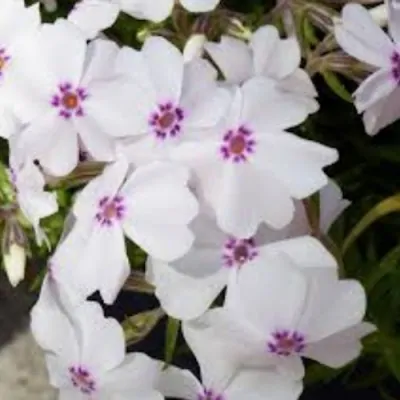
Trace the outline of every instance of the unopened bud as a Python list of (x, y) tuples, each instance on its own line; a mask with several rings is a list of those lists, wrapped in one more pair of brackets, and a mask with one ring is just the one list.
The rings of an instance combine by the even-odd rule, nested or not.
[(55, 12), (57, 9), (57, 0), (41, 0), (42, 3), (44, 7), (47, 12)]
[(3, 254), (3, 260), (5, 269), (9, 280), (12, 286), (15, 287), (24, 279), (25, 275), (26, 257), (26, 253), (25, 248), (14, 242), (10, 247), (8, 253)]
[(371, 16), (377, 24), (378, 24), (383, 27), (387, 25), (388, 21), (388, 14), (387, 5), (385, 4), (381, 4), (370, 9), (369, 11)]
[(203, 34), (194, 34), (192, 35), (191, 35), (186, 43), (185, 47), (183, 52), (184, 62), (189, 62), (193, 60), (202, 56), (204, 49), (204, 43), (205, 45), (207, 39), (205, 35)]

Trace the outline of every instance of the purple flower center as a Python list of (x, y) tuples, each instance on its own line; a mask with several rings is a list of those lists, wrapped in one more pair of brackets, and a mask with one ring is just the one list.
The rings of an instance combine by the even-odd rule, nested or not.
[(0, 48), (0, 78), (3, 77), (4, 72), (3, 71), (6, 65), (11, 58), (7, 53), (5, 48)]
[(256, 142), (254, 139), (254, 133), (249, 129), (244, 126), (240, 126), (237, 130), (230, 130), (225, 134), (223, 138), (223, 142), (220, 148), (221, 154), (224, 160), (229, 160), (235, 163), (239, 163), (247, 161), (250, 155), (254, 153), (256, 144)]
[(198, 400), (225, 400), (225, 398), (222, 394), (218, 394), (216, 393), (211, 389), (204, 389), (204, 391), (203, 392), (198, 394)]
[(124, 218), (126, 209), (124, 202), (123, 196), (116, 196), (112, 198), (105, 196), (99, 201), (98, 206), (98, 211), (95, 217), (101, 226), (112, 226), (115, 222), (119, 222)]
[(84, 394), (91, 395), (96, 391), (96, 385), (95, 381), (92, 377), (88, 370), (80, 366), (74, 366), (69, 368), (70, 378), (73, 385)]
[(88, 92), (83, 88), (73, 88), (72, 84), (68, 83), (63, 83), (58, 86), (58, 93), (54, 95), (51, 100), (51, 105), (54, 107), (59, 109), (59, 115), (65, 119), (69, 119), (73, 116), (80, 117), (84, 116), (83, 102), (88, 98)]
[(253, 260), (258, 254), (257, 247), (254, 238), (246, 239), (237, 239), (233, 237), (229, 237), (224, 245), (222, 257), (223, 265), (227, 267), (240, 267), (247, 262)]
[(171, 102), (159, 104), (157, 110), (152, 113), (149, 120), (149, 124), (153, 132), (157, 138), (163, 140), (169, 138), (173, 138), (177, 136), (181, 133), (182, 129), (182, 122), (184, 119), (184, 113), (183, 109), (175, 105)]
[(306, 346), (304, 335), (298, 332), (294, 331), (293, 332), (286, 330), (279, 330), (272, 334), (272, 338), (267, 342), (267, 346), (270, 353), (276, 354), (280, 356), (289, 356), (294, 354), (298, 354), (302, 353)]
[(396, 51), (394, 51), (391, 57), (392, 69), (392, 75), (399, 86), (400, 84), (400, 53), (399, 53)]

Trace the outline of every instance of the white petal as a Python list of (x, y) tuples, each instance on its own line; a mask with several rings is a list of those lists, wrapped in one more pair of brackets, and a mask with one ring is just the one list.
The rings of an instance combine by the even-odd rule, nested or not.
[(361, 322), (364, 316), (366, 308), (366, 295), (364, 289), (357, 281), (347, 280), (338, 281), (336, 277), (329, 276), (331, 274), (320, 275), (311, 282), (307, 304), (304, 310), (299, 326), (299, 330), (305, 334), (307, 342), (316, 342), (336, 333), (346, 329)]
[[(338, 158), (338, 154), (337, 150), (309, 140), (303, 139), (291, 133), (282, 132), (274, 135), (265, 135), (256, 150), (259, 154), (257, 158), (258, 168), (263, 168), (273, 174), (280, 183), (287, 189), (291, 196), (297, 199), (302, 199), (314, 193), (323, 187), (328, 183), (328, 179), (323, 170), (324, 167), (334, 163)], [(261, 160), (268, 160), (268, 163), (261, 165)]]
[(115, 369), (109, 372), (105, 378), (104, 383), (108, 391), (112, 394), (119, 392), (129, 391), (131, 394), (134, 393), (146, 394), (155, 390), (155, 388), (158, 383), (161, 364), (160, 362), (152, 359), (145, 354), (141, 353), (131, 353), (126, 355), (124, 361)]
[(323, 232), (327, 233), (330, 227), (343, 212), (346, 208), (350, 206), (351, 202), (343, 198), (342, 192), (339, 186), (331, 179), (327, 185), (321, 189), (320, 194), (320, 227)]
[(332, 368), (340, 368), (357, 358), (361, 353), (362, 349), (361, 338), (375, 331), (376, 327), (368, 323), (362, 323), (346, 330), (328, 337), (316, 343), (307, 346), (304, 353), (306, 357), (313, 359)]
[(262, 400), (266, 399), (273, 400), (297, 400), (302, 392), (302, 383), (299, 381), (293, 381), (286, 378), (275, 372), (269, 370), (253, 369), (244, 369), (237, 374), (229, 385), (225, 393), (226, 397), (231, 400), (239, 400), (245, 398), (249, 400)]
[(174, 398), (189, 400), (197, 400), (199, 395), (202, 391), (202, 386), (195, 376), (188, 370), (184, 370), (171, 366), (161, 372), (158, 386), (160, 391), (164, 396)]
[(389, 31), (392, 37), (396, 43), (400, 43), (400, 9), (398, 5), (394, 4), (397, 1), (387, 1), (383, 7), (387, 6), (388, 18), (388, 25)]
[(248, 47), (246, 43), (238, 39), (227, 36), (222, 36), (220, 43), (214, 43), (210, 42), (205, 45), (205, 48), (213, 60), (221, 70), (226, 80), (232, 84), (239, 84), (248, 79), (253, 73), (253, 62), (250, 48)]
[(364, 111), (375, 103), (391, 94), (395, 89), (397, 87), (397, 83), (392, 75), (392, 71), (387, 69), (383, 69), (376, 72), (371, 75), (362, 83), (354, 94), (355, 98), (355, 105), (359, 113)]
[[(174, 318), (182, 320), (188, 320), (196, 318), (203, 314), (209, 307), (227, 283), (227, 279), (228, 270), (222, 269), (211, 275), (205, 276), (195, 276), (179, 271), (175, 270), (173, 266), (154, 260), (151, 261), (152, 268), (153, 282), (156, 286), (155, 294), (165, 311)], [(193, 269), (193, 265), (189, 264), (194, 257), (184, 257), (180, 262), (189, 267)], [(201, 261), (207, 266), (208, 258), (201, 257), (195, 267), (202, 267)], [(215, 258), (215, 253), (213, 253), (211, 258)], [(201, 275), (201, 269), (197, 272)]]
[(196, 13), (205, 12), (211, 11), (211, 10), (215, 9), (221, 0), (180, 0), (181, 3), (183, 7), (187, 9), (188, 11)]
[(98, 33), (112, 26), (118, 17), (119, 11), (119, 6), (115, 3), (103, 0), (83, 0), (76, 4), (68, 16), (68, 20), (78, 26), (84, 33), (87, 39), (92, 39), (98, 35)]
[(96, 303), (87, 301), (77, 308), (71, 316), (78, 334), (81, 354), (80, 355), (82, 364), (87, 366), (94, 371), (95, 376), (99, 376), (113, 369), (122, 363), (125, 355), (125, 343), (123, 331), (118, 322), (112, 318), (105, 318), (101, 306)]
[(375, 104), (365, 111), (363, 118), (366, 131), (370, 136), (376, 135), (380, 130), (389, 125), (398, 119), (400, 115), (398, 109), (395, 105), (400, 101), (400, 88), (396, 88), (386, 99), (383, 99)]
[(121, 10), (135, 18), (149, 20), (155, 22), (160, 22), (167, 18), (171, 14), (174, 4), (174, 0), (159, 0), (156, 8), (153, 3), (146, 0), (119, 0), (121, 6)]
[(230, 283), (228, 287), (228, 307), (240, 318), (244, 318), (252, 324), (261, 333), (265, 335), (265, 340), (278, 329), (290, 329), (295, 327), (303, 309), (307, 296), (307, 283), (305, 277), (292, 264), (289, 259), (282, 254), (269, 255), (263, 254), (263, 257), (258, 257), (248, 263), (238, 274), (236, 282)]
[(177, 48), (165, 39), (161, 37), (154, 36), (147, 39), (142, 49), (142, 53), (145, 57), (152, 81), (157, 91), (159, 101), (164, 102), (170, 101), (174, 103), (178, 100), (181, 94), (182, 87), (184, 63), (182, 54)]
[(394, 45), (389, 38), (375, 22), (365, 8), (358, 4), (348, 4), (343, 8), (342, 15), (342, 21), (335, 25), (335, 37), (339, 44), (347, 53), (360, 60), (375, 66), (382, 67), (390, 65), (390, 57), (394, 49)]
[(307, 117), (309, 112), (309, 108), (306, 103), (298, 100), (296, 96), (284, 92), (279, 90), (275, 82), (267, 78), (254, 78), (244, 84), (242, 89), (243, 95), (243, 99), (242, 120), (245, 125), (259, 134), (263, 134), (264, 132), (282, 130), (302, 123)]
[(31, 312), (31, 328), (33, 335), (38, 343), (45, 351), (49, 351), (66, 361), (76, 361), (79, 353), (75, 335), (71, 323), (66, 315), (63, 311), (63, 307), (61, 297), (65, 295), (60, 291), (56, 283), (47, 275), (43, 283), (39, 299)]

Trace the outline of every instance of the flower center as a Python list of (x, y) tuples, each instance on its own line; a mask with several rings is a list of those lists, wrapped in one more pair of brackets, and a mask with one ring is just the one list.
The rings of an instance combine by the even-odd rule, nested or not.
[(216, 393), (211, 389), (204, 389), (204, 391), (203, 392), (198, 394), (198, 400), (224, 400), (225, 398), (222, 394), (218, 394)]
[(4, 48), (0, 48), (0, 77), (2, 77), (4, 72), (3, 71), (6, 65), (10, 59), (11, 57), (8, 55), (7, 54), (5, 49)]
[(306, 346), (304, 335), (300, 333), (295, 331), (291, 332), (287, 330), (276, 331), (276, 332), (272, 334), (272, 338), (267, 342), (267, 346), (270, 353), (273, 353), (282, 356), (289, 356), (295, 354), (299, 354), (303, 352)]
[(391, 57), (392, 69), (392, 75), (396, 82), (400, 85), (400, 53), (399, 53), (396, 51), (394, 51)]
[(83, 103), (87, 99), (88, 95), (85, 89), (79, 87), (74, 89), (71, 83), (63, 83), (58, 86), (58, 92), (52, 97), (51, 101), (51, 105), (59, 110), (59, 115), (66, 119), (70, 119), (72, 116), (81, 117), (84, 115)]
[(155, 134), (156, 138), (163, 140), (163, 139), (176, 137), (182, 130), (182, 122), (184, 118), (184, 113), (182, 109), (178, 106), (174, 106), (171, 102), (167, 102), (159, 105), (156, 110), (152, 113), (149, 120), (149, 124), (151, 128), (151, 131)]
[(80, 366), (76, 367), (74, 366), (69, 368), (70, 377), (72, 384), (84, 394), (88, 395), (93, 394), (96, 390), (96, 384), (90, 373), (84, 368)]
[(243, 126), (241, 126), (236, 130), (230, 130), (225, 134), (223, 138), (223, 142), (220, 148), (220, 152), (224, 160), (230, 160), (235, 163), (239, 163), (247, 161), (249, 157), (253, 154), (255, 150), (256, 142), (254, 139), (254, 133), (250, 130)]
[(120, 221), (124, 218), (126, 209), (124, 202), (123, 196), (116, 196), (110, 199), (107, 195), (99, 201), (98, 206), (98, 211), (95, 216), (96, 220), (103, 226), (112, 226), (116, 222)]
[(240, 267), (247, 262), (253, 260), (258, 254), (257, 247), (254, 238), (246, 239), (237, 239), (230, 236), (226, 241), (224, 245), (222, 257), (223, 265), (227, 267)]

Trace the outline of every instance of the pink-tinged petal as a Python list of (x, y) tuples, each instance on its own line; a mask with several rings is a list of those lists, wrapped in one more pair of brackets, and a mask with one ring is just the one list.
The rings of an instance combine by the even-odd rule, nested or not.
[(280, 90), (276, 82), (270, 79), (261, 77), (256, 77), (245, 83), (242, 89), (243, 96), (242, 121), (251, 128), (261, 135), (270, 131), (280, 130), (295, 126), (303, 122), (307, 117), (309, 113), (309, 108), (305, 102), (301, 101), (295, 96)]
[(338, 281), (336, 277), (330, 275), (332, 274), (320, 274), (311, 278), (308, 300), (299, 323), (298, 330), (305, 334), (309, 343), (318, 341), (348, 328), (361, 322), (365, 314), (366, 308), (366, 295), (364, 289), (357, 281), (347, 280)]
[(180, 2), (184, 8), (191, 12), (196, 13), (212, 11), (214, 9), (215, 9), (221, 0), (180, 0)]
[(83, 0), (76, 4), (75, 6), (68, 16), (68, 20), (73, 23), (81, 29), (87, 39), (92, 39), (98, 35), (102, 31), (112, 26), (115, 22), (118, 16), (120, 10), (118, 5), (112, 2), (101, 0)]
[(395, 104), (399, 104), (400, 98), (400, 88), (396, 88), (388, 97), (379, 101), (366, 110), (363, 116), (364, 123), (366, 131), (368, 135), (373, 136), (377, 134), (382, 129), (391, 124), (399, 118), (400, 114)]
[(162, 394), (167, 397), (189, 400), (198, 400), (198, 396), (203, 390), (201, 383), (197, 379), (190, 371), (177, 368), (173, 366), (170, 366), (166, 369), (161, 371), (158, 386), (159, 389)]
[(305, 350), (304, 355), (332, 368), (341, 368), (358, 357), (361, 353), (362, 347), (361, 339), (373, 332), (376, 331), (376, 327), (369, 323), (363, 322), (344, 331), (335, 334), (308, 346)]
[(103, 380), (105, 388), (110, 394), (127, 392), (144, 394), (153, 392), (159, 380), (159, 376), (162, 363), (149, 357), (145, 354), (141, 353), (131, 353), (126, 355), (122, 363), (115, 369), (107, 374)]
[(96, 303), (88, 301), (77, 307), (73, 315), (69, 316), (72, 320), (79, 339), (80, 351), (80, 362), (85, 366), (91, 370), (93, 375), (100, 377), (107, 372), (111, 371), (123, 362), (125, 355), (125, 342), (122, 328), (116, 320), (112, 318), (105, 318), (101, 306)]
[[(284, 253), (264, 255), (263, 259), (259, 257), (249, 263), (237, 274), (236, 281), (232, 280), (228, 286), (228, 301), (227, 306), (236, 317), (248, 321), (261, 335), (265, 335), (265, 342), (276, 330), (283, 329), (291, 330), (295, 328), (303, 310), (307, 297), (307, 282), (304, 276)], [(267, 343), (265, 343), (265, 350), (267, 353)]]
[(359, 113), (364, 111), (373, 105), (380, 100), (386, 97), (392, 93), (398, 85), (396, 80), (392, 75), (392, 71), (388, 69), (382, 69), (370, 75), (359, 87), (354, 94), (355, 98), (355, 105)]
[(254, 72), (253, 69), (253, 63), (251, 51), (246, 43), (238, 39), (227, 36), (223, 36), (218, 44), (210, 42), (205, 45), (205, 49), (213, 60), (221, 70), (226, 80), (232, 84), (240, 84), (251, 77)]
[(57, 123), (57, 128), (48, 139), (47, 146), (43, 152), (38, 154), (38, 158), (45, 171), (54, 176), (64, 176), (68, 174), (76, 167), (78, 163), (79, 149), (77, 133), (72, 123), (65, 121), (59, 117), (59, 121)]
[(145, 58), (152, 81), (157, 92), (158, 98), (160, 102), (166, 102), (170, 101), (176, 103), (181, 96), (183, 77), (184, 64), (183, 57), (179, 49), (162, 37), (154, 36), (147, 39), (142, 49), (142, 52)]
[(323, 187), (328, 183), (328, 178), (323, 169), (324, 167), (335, 163), (338, 159), (338, 154), (337, 150), (312, 141), (300, 138), (294, 134), (283, 132), (264, 136), (260, 142), (256, 151), (260, 153), (256, 159), (258, 168), (262, 168), (274, 176), (285, 187), (292, 197), (299, 199), (303, 199), (314, 193)]
[(392, 37), (396, 43), (400, 43), (400, 8), (396, 1), (397, 0), (390, 0), (385, 2), (385, 6), (387, 7), (388, 13), (388, 25), (389, 31)]
[(224, 393), (228, 399), (233, 399), (262, 400), (266, 399), (273, 400), (297, 400), (302, 392), (303, 388), (301, 381), (297, 381), (291, 380), (272, 370), (254, 369), (242, 369), (234, 378), (228, 386), (226, 391)]
[(239, 237), (250, 237), (254, 235), (260, 223), (265, 222), (276, 229), (280, 229), (287, 225), (292, 219), (294, 212), (294, 206), (288, 192), (273, 177), (265, 174), (261, 174), (250, 164), (233, 164), (225, 166), (223, 178), (218, 182), (218, 188), (215, 197), (218, 202), (213, 204), (216, 212), (218, 224), (222, 230)]
[[(219, 269), (213, 274), (201, 276), (202, 271), (198, 267), (206, 266), (210, 259), (215, 259), (215, 253), (210, 258), (203, 254), (197, 254), (196, 262), (197, 271), (190, 265), (193, 270), (186, 274), (184, 270), (176, 270), (173, 265), (169, 265), (156, 260), (150, 260), (153, 278), (152, 281), (156, 288), (155, 294), (165, 311), (172, 317), (182, 320), (190, 320), (201, 316), (210, 307), (212, 303), (228, 282), (228, 269)], [(188, 262), (194, 259), (193, 255), (182, 258), (181, 263)], [(199, 276), (193, 275), (193, 272), (197, 272)]]
[(100, 200), (105, 197), (114, 197), (119, 190), (126, 176), (128, 169), (128, 163), (123, 159), (121, 159), (106, 167), (101, 175), (91, 181), (79, 194), (73, 207), (74, 215), (79, 219), (94, 221), (94, 217), (98, 210)]
[(390, 65), (390, 58), (394, 49), (394, 45), (390, 39), (375, 22), (365, 7), (358, 4), (348, 4), (343, 8), (342, 15), (342, 20), (335, 25), (335, 37), (341, 47), (348, 53), (354, 57), (369, 64), (379, 67), (386, 67)]
[(86, 87), (91, 81), (102, 79), (109, 79), (116, 74), (115, 67), (115, 60), (119, 52), (119, 48), (117, 44), (110, 40), (100, 39), (91, 41), (88, 46), (85, 61), (83, 76), (81, 80), (81, 86)]
[(31, 328), (34, 338), (45, 351), (51, 352), (66, 362), (71, 361), (75, 361), (79, 356), (79, 352), (74, 331), (70, 321), (63, 310), (63, 301), (66, 295), (53, 279), (47, 274), (42, 285), (40, 296), (38, 301), (33, 308), (31, 312)]
[(327, 233), (330, 227), (339, 217), (344, 211), (346, 209), (350, 206), (351, 202), (343, 198), (343, 194), (339, 186), (333, 180), (329, 180), (328, 185), (321, 189), (320, 194), (320, 228), (322, 232)]
[(119, 2), (121, 6), (121, 10), (135, 18), (149, 20), (155, 22), (160, 22), (164, 20), (171, 14), (174, 4), (174, 0), (159, 0), (156, 7), (154, 7), (154, 3), (152, 3), (147, 0), (120, 0)]

